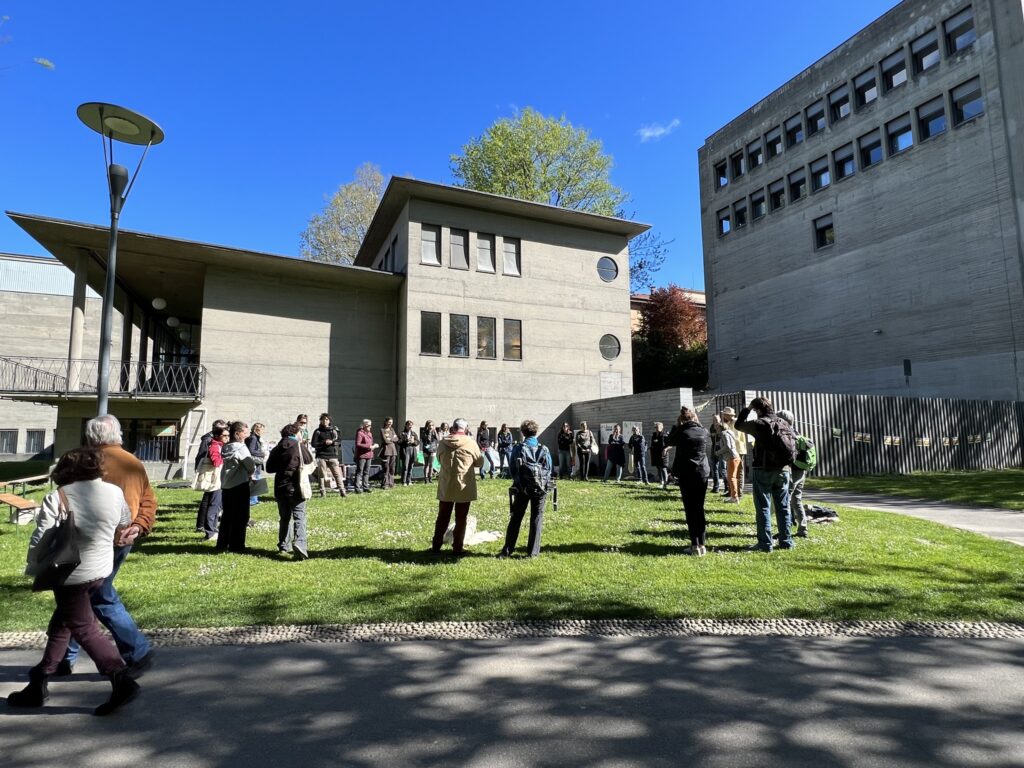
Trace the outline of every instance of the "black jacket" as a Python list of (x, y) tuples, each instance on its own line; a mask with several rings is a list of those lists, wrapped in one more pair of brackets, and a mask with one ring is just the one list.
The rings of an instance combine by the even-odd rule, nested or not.
[(196, 454), (194, 467), (196, 471), (198, 471), (200, 464), (204, 458), (209, 457), (209, 448), (213, 435), (212, 431), (203, 435), (200, 440), (199, 447)]
[(666, 438), (666, 444), (676, 448), (671, 472), (681, 484), (696, 483), (706, 483), (710, 470), (706, 450), (707, 431), (696, 422), (688, 422), (675, 426)]
[(559, 451), (570, 451), (574, 442), (574, 434), (571, 432), (567, 433), (561, 430), (557, 435), (557, 446)]
[(274, 490), (275, 498), (292, 501), (299, 501), (302, 497), (299, 483), (302, 464), (302, 458), (298, 441), (289, 437), (281, 439), (270, 452), (266, 464), (266, 471), (275, 473)]
[(752, 410), (748, 407), (741, 410), (736, 419), (736, 428), (741, 431), (754, 436), (755, 440), (753, 448), (752, 466), (756, 469), (763, 469), (773, 471), (781, 471), (786, 466), (768, 466), (767, 455), (767, 447), (773, 435), (773, 421), (778, 417), (773, 414), (769, 416), (758, 418), (752, 421), (746, 421)]
[[(310, 443), (316, 453), (316, 458), (321, 459), (339, 459), (340, 439), (338, 428), (332, 427), (318, 427), (312, 435)], [(325, 440), (332, 440), (332, 445), (326, 445)]]

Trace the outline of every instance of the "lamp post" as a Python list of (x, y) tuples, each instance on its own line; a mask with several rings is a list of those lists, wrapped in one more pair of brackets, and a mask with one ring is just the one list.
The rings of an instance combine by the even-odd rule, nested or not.
[[(104, 156), (110, 201), (110, 232), (102, 308), (97, 389), (97, 415), (105, 415), (108, 411), (110, 364), (110, 349), (112, 337), (113, 308), (116, 272), (116, 258), (119, 215), (150, 147), (163, 141), (164, 134), (161, 128), (143, 115), (115, 105), (97, 102), (89, 102), (78, 106), (77, 115), (86, 126), (100, 134), (103, 142)], [(145, 149), (131, 178), (125, 166), (114, 163), (113, 149), (115, 140), (127, 144), (144, 145)]]

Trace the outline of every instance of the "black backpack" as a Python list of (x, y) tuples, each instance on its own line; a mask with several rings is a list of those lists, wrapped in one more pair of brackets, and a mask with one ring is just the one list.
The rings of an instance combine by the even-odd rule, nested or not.
[(519, 456), (517, 460), (517, 487), (530, 498), (539, 499), (547, 493), (548, 475), (546, 468), (551, 466), (550, 453), (545, 445), (529, 446), (524, 444), (521, 447)]
[(792, 427), (786, 422), (778, 418), (770, 417), (769, 421), (771, 433), (765, 441), (764, 450), (765, 468), (779, 468), (793, 465), (797, 457), (797, 436)]

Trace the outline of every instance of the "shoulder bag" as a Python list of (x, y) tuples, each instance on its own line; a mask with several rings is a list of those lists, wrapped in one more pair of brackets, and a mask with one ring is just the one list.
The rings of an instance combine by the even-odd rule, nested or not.
[(73, 512), (70, 507), (63, 489), (58, 489), (60, 503), (56, 522), (54, 526), (46, 531), (37, 546), (40, 553), (37, 557), (32, 591), (42, 591), (51, 590), (62, 585), (81, 562)]

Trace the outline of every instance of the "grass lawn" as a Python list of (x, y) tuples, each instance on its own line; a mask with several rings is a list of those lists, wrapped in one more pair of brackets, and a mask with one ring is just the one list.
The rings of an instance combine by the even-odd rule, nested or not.
[(957, 471), (928, 473), (916, 473), (908, 475), (878, 475), (838, 478), (807, 478), (809, 487), (821, 490), (846, 490), (945, 501), (961, 504), (1005, 508), (1024, 512), (1024, 469), (1005, 469), (976, 472)]
[[(811, 538), (799, 541), (796, 549), (768, 555), (743, 551), (755, 535), (750, 497), (733, 507), (709, 496), (709, 557), (679, 556), (686, 542), (679, 496), (654, 486), (562, 483), (559, 511), (547, 513), (541, 558), (496, 560), (501, 541), (480, 545), (461, 561), (428, 552), (435, 511), (434, 487), (419, 486), (339, 499), (311, 500), (309, 522), (310, 561), (297, 562), (276, 552), (277, 511), (272, 500), (256, 506), (248, 541), (252, 554), (217, 554), (193, 532), (198, 493), (161, 490), (158, 528), (131, 555), (117, 580), (125, 601), (142, 627), (190, 627), (293, 623), (299, 624), (402, 621), (644, 617), (984, 620), (1024, 621), (1024, 559), (1018, 546), (896, 515), (840, 508), (841, 523), (811, 528)], [(30, 527), (0, 524), (0, 630), (43, 630), (53, 605), (50, 594), (33, 594), (21, 573)], [(481, 530), (503, 530), (507, 519), (507, 481), (487, 481), (473, 507)]]

